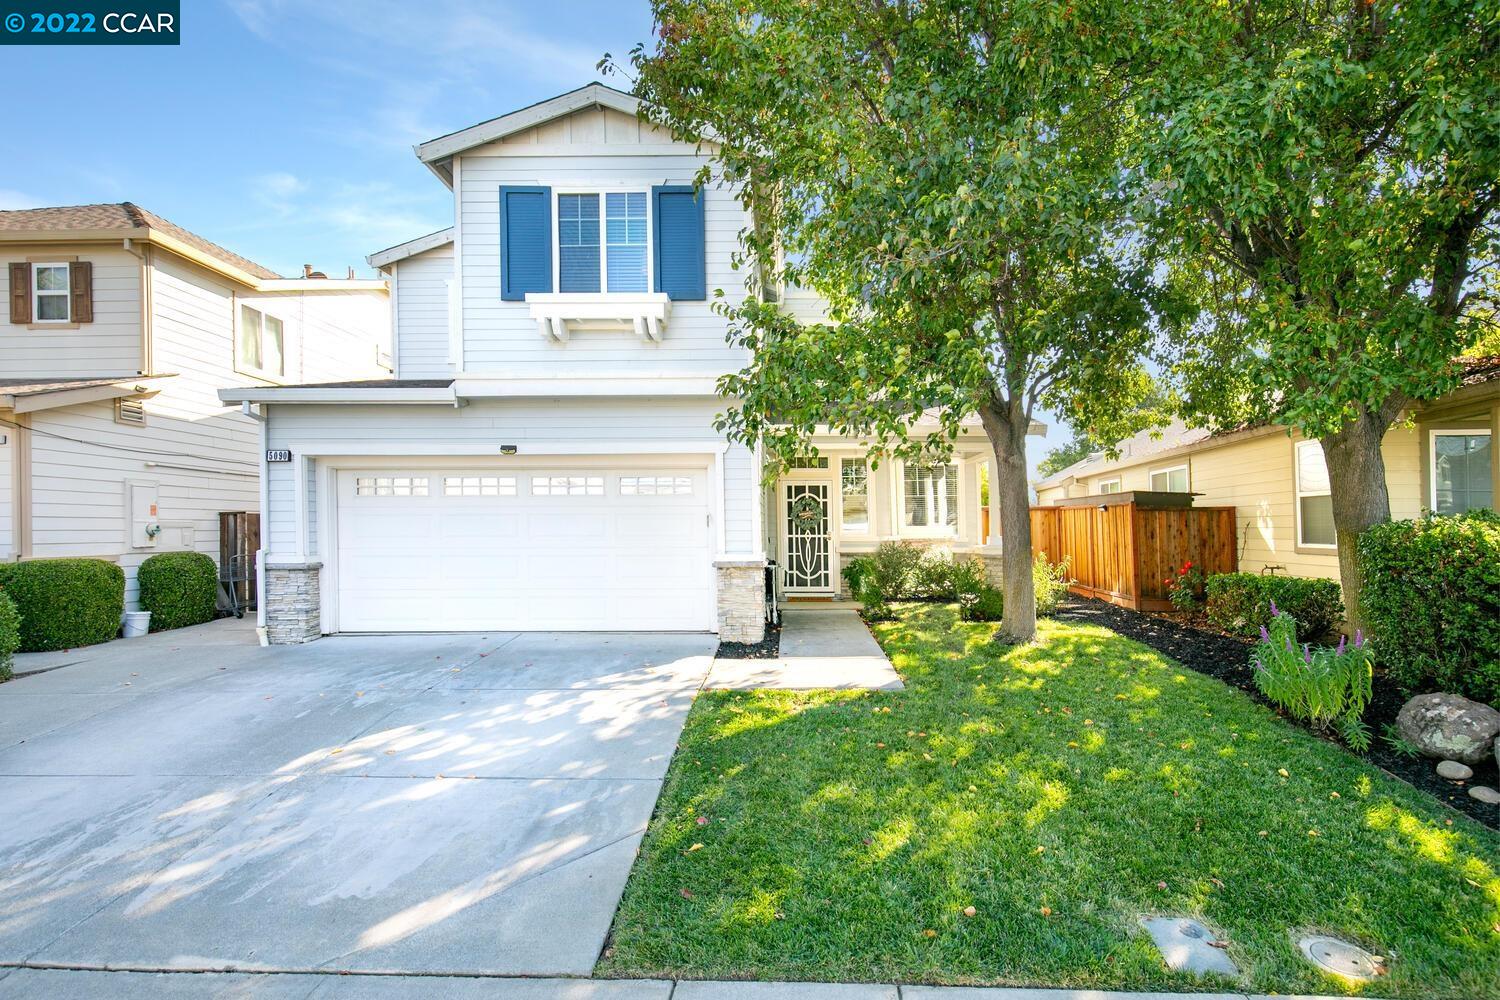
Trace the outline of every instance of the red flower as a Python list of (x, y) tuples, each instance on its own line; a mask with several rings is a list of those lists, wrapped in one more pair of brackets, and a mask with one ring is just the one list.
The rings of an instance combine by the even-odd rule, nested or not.
[(1173, 585), (1174, 581), (1170, 578), (1163, 581), (1164, 585), (1169, 587)]

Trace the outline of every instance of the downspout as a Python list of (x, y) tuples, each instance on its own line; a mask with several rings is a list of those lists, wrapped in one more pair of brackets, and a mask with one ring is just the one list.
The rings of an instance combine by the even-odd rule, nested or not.
[(260, 412), (256, 412), (252, 403), (247, 400), (241, 402), (241, 413), (259, 424), (259, 503), (261, 526), (259, 537), (260, 544), (255, 554), (257, 597), (256, 631), (261, 646), (269, 645), (266, 629), (266, 578), (265, 567), (267, 551), (269, 500), (268, 468), (266, 458), (268, 439), (268, 405), (262, 402)]
[(122, 241), (123, 249), (140, 260), (140, 291), (141, 301), (140, 324), (140, 375), (153, 374), (153, 352), (152, 321), (154, 310), (153, 277), (153, 264), (151, 258), (151, 247), (147, 243), (137, 250), (134, 240), (127, 237)]

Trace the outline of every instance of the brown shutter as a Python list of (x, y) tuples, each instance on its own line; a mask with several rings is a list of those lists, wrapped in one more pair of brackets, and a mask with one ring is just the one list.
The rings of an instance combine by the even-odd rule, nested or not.
[(75, 261), (69, 265), (70, 275), (71, 309), (70, 318), (73, 323), (91, 323), (93, 319), (92, 278), (92, 264), (88, 261)]
[(10, 302), (10, 320), (11, 324), (26, 325), (32, 323), (31, 286), (31, 265), (23, 262), (9, 264)]

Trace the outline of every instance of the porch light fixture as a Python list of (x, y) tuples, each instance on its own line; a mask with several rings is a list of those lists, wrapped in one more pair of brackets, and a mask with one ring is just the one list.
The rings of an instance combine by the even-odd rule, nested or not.
[(502, 455), (511, 456), (517, 454), (517, 445), (513, 444), (500, 444), (500, 452)]

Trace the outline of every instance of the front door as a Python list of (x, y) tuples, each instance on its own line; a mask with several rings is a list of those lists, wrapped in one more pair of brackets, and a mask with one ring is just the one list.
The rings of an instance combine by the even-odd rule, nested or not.
[(832, 591), (830, 524), (830, 488), (827, 483), (807, 482), (788, 482), (783, 485), (783, 523), (784, 533), (783, 590), (790, 594), (816, 593), (825, 594)]

